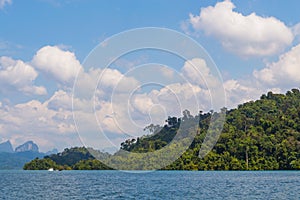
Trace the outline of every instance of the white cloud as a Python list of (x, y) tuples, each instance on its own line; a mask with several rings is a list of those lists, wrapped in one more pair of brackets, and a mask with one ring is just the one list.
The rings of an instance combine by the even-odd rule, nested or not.
[[(152, 90), (139, 88), (142, 84), (153, 83), (150, 79), (145, 82), (140, 81), (140, 84), (134, 77), (128, 77), (116, 70), (111, 69), (101, 70), (97, 72), (103, 75), (99, 90), (103, 90), (96, 96), (96, 115), (98, 118), (99, 127), (106, 133), (114, 132), (120, 135), (124, 134), (139, 135), (143, 134), (143, 128), (151, 123), (158, 124), (163, 124), (165, 119), (169, 116), (180, 116), (182, 111), (186, 109), (190, 110), (192, 114), (196, 114), (201, 110), (207, 111), (212, 108), (212, 103), (211, 99), (212, 95), (208, 87), (212, 90), (218, 90), (217, 85), (221, 84), (217, 78), (213, 76), (205, 61), (202, 59), (196, 58), (185, 63), (182, 69), (182, 74), (175, 73), (170, 69), (166, 67), (159, 67), (158, 70), (164, 74), (160, 77), (156, 76), (154, 79), (155, 83), (159, 83), (167, 77), (171, 79), (165, 84), (160, 84), (161, 88), (153, 87)], [(78, 121), (82, 121), (81, 125), (85, 126), (87, 122), (93, 120), (87, 120), (88, 116), (94, 118), (94, 116), (81, 113), (78, 117)], [(136, 71), (140, 73), (132, 75), (140, 76), (143, 71)], [(81, 81), (88, 82), (79, 78), (78, 86)], [(117, 89), (120, 85), (124, 89)], [(187, 79), (181, 79), (183, 75)], [(144, 72), (149, 71), (147, 67)], [(146, 73), (148, 78), (150, 73)], [(88, 83), (95, 81), (92, 80)]]
[[(84, 72), (73, 53), (60, 50), (59, 48), (47, 46), (38, 51), (32, 62), (40, 70), (52, 76), (61, 83), (74, 79), (76, 74), (72, 72), (73, 67), (64, 67), (69, 63), (77, 64), (77, 69), (81, 69), (77, 81), (79, 95), (75, 94), (73, 100), (75, 110), (72, 106), (72, 95), (69, 90), (58, 89), (48, 100), (42, 102), (35, 100), (15, 105), (9, 105), (2, 100), (0, 111), (0, 128), (3, 138), (11, 139), (14, 144), (19, 144), (31, 138), (47, 150), (55, 146), (59, 148), (69, 146), (80, 145), (75, 129), (73, 118), (74, 114), (80, 136), (85, 145), (103, 148), (111, 145), (99, 131), (102, 130), (114, 145), (118, 146), (119, 142), (130, 135), (139, 136), (144, 134), (143, 128), (151, 123), (158, 124), (163, 124), (165, 119), (169, 116), (180, 116), (183, 109), (189, 109), (194, 116), (200, 110), (207, 111), (212, 108), (211, 90), (216, 90), (220, 80), (213, 76), (212, 72), (203, 59), (197, 58), (185, 62), (179, 74), (166, 67), (158, 68), (163, 75), (155, 77), (157, 82), (169, 78), (166, 83), (162, 81), (160, 89), (156, 87), (143, 89), (138, 87), (144, 84), (142, 80), (138, 80), (140, 73), (124, 74), (115, 69), (94, 69)], [(250, 84), (244, 84), (239, 81), (232, 80), (225, 83), (231, 104), (239, 103), (248, 99), (257, 94), (257, 90)], [(23, 66), (24, 72), (19, 70), (18, 74), (28, 74), (27, 80), (35, 80), (38, 74), (33, 67), (21, 61), (16, 61), (6, 57), (2, 57), (1, 71), (6, 71), (12, 66)], [(95, 96), (85, 95), (85, 91), (94, 91)], [(60, 76), (58, 68), (62, 74), (67, 74), (66, 77)], [(18, 83), (18, 79), (7, 79), (12, 82), (14, 80)], [(99, 77), (101, 81), (95, 89)], [(31, 85), (22, 83), (16, 85)], [(179, 78), (183, 75), (186, 79)], [(150, 74), (146, 73), (148, 78)], [(55, 61), (51, 60), (52, 56)]]
[(66, 110), (71, 111), (72, 109), (72, 98), (71, 94), (66, 92), (62, 90), (59, 90), (55, 92), (50, 99), (45, 102), (46, 103), (48, 108), (54, 110), (58, 111), (59, 110)]
[(217, 78), (213, 75), (212, 74), (210, 69), (207, 65), (206, 61), (203, 59), (197, 58), (195, 58), (191, 60), (185, 62), (183, 67), (182, 69), (182, 73), (188, 81), (196, 85), (198, 85), (202, 87), (203, 88), (207, 88), (211, 89), (214, 88), (219, 85), (219, 82)]
[[(35, 131), (45, 131), (47, 127), (47, 132), (49, 131), (53, 134), (59, 134), (74, 133), (75, 129), (74, 128), (72, 116), (72, 112), (67, 110), (61, 109), (55, 110), (48, 108), (47, 103), (42, 103), (36, 100), (33, 100), (26, 103), (20, 104), (15, 105), (10, 112), (15, 114), (15, 116), (18, 116), (23, 125), (22, 124), (22, 128), (31, 130), (35, 128)], [(31, 120), (35, 118), (37, 120)]]
[[(113, 133), (122, 134), (127, 131), (128, 131), (128, 127), (124, 130), (122, 129), (123, 125), (127, 123), (129, 127), (128, 118), (124, 116), (126, 116), (126, 114), (125, 109), (128, 108), (121, 107), (121, 104), (114, 104), (111, 102), (107, 102), (103, 101), (99, 103), (100, 109), (96, 111), (99, 121), (99, 123), (104, 132), (108, 132)], [(116, 120), (117, 117), (120, 120)], [(121, 124), (121, 127), (118, 125)]]
[(288, 89), (282, 89), (282, 87), (276, 87), (269, 86), (260, 82), (254, 77), (249, 77), (246, 79), (240, 79), (236, 80), (232, 79), (225, 81), (223, 86), (224, 86), (226, 93), (226, 107), (231, 109), (232, 108), (236, 108), (237, 106), (246, 102), (252, 101), (256, 100), (260, 98), (262, 94), (266, 94), (267, 92), (271, 91), (274, 93), (283, 93)]
[(138, 81), (132, 77), (129, 77), (125, 76), (119, 71), (115, 69), (106, 68), (101, 71), (100, 79), (99, 84), (99, 88), (110, 88), (114, 90), (114, 92), (127, 92), (131, 90), (136, 88), (138, 85)]
[(207, 35), (211, 35), (219, 39), (225, 48), (241, 56), (265, 56), (277, 53), (281, 51), (293, 41), (293, 33), (283, 22), (273, 17), (261, 17), (254, 13), (246, 16), (233, 10), (236, 6), (229, 0), (217, 3), (214, 7), (210, 6), (202, 9), (199, 15), (194, 15), (190, 14), (189, 22), (196, 31), (203, 30)]
[[(208, 91), (200, 88), (200, 87), (186, 83), (184, 84), (177, 83), (164, 86), (164, 87), (159, 90), (152, 90), (147, 93), (141, 93), (130, 95), (131, 94), (116, 93), (114, 96), (112, 101), (99, 101), (97, 104), (96, 115), (98, 118), (99, 127), (100, 126), (104, 133), (118, 133), (120, 136), (126, 134), (137, 136), (143, 135), (143, 128), (152, 123), (162, 125), (168, 116), (180, 116), (182, 111), (186, 109), (190, 110), (194, 114), (198, 113), (199, 110), (206, 110), (210, 108), (210, 106), (205, 106), (210, 103), (210, 96)], [(89, 115), (80, 115), (82, 119), (78, 121), (83, 121), (84, 117), (90, 117), (94, 118), (95, 116)], [(82, 122), (81, 126), (85, 126)], [(93, 127), (90, 124), (89, 127)]]
[(227, 105), (225, 105), (229, 108), (233, 108), (240, 104), (247, 102), (251, 100), (258, 99), (261, 95), (267, 91), (268, 90), (260, 85), (257, 85), (254, 80), (248, 80), (247, 82), (240, 80), (235, 80), (231, 79), (224, 82), (224, 86), (226, 93)]
[(73, 82), (79, 70), (82, 68), (79, 61), (76, 58), (75, 54), (69, 51), (65, 51), (56, 46), (46, 46), (38, 50), (32, 61), (33, 64), (37, 69), (41, 71), (47, 75), (51, 75), (54, 79), (60, 83), (65, 84), (73, 84)]
[(113, 62), (117, 67), (121, 67), (123, 69), (132, 69), (141, 65), (144, 63), (147, 63), (147, 57), (145, 56), (141, 56), (136, 59), (123, 58), (119, 58), (115, 61)]
[(149, 114), (150, 109), (152, 108), (154, 104), (151, 98), (145, 94), (137, 94), (139, 95), (135, 95), (133, 100), (133, 104), (134, 108), (141, 112), (141, 113), (145, 114)]
[(159, 68), (161, 73), (163, 73), (161, 74), (167, 78), (172, 79), (174, 76), (174, 72), (175, 70), (170, 68), (166, 66), (163, 66)]
[(268, 63), (266, 67), (261, 70), (257, 71), (256, 69), (253, 74), (255, 78), (256, 78), (263, 83), (268, 85), (271, 86), (284, 86), (295, 87), (295, 86), (300, 84), (300, 75), (299, 77), (300, 71), (300, 44), (298, 44), (298, 45), (294, 47), (289, 51), (285, 53), (280, 56), (278, 62)]
[(48, 102), (43, 103), (39, 101), (35, 100), (31, 100), (31, 101), (24, 103), (13, 105), (0, 107), (0, 114), (1, 136), (3, 138), (10, 139), (14, 145), (17, 145), (24, 142), (28, 140), (33, 140), (39, 144), (42, 150), (46, 151), (54, 147), (61, 148), (59, 149), (69, 146), (80, 145), (79, 141), (75, 132), (75, 128), (74, 124), (71, 110), (67, 110), (59, 105), (57, 109), (49, 107)]
[(105, 98), (106, 100), (110, 98), (115, 93), (127, 93), (137, 88), (140, 83), (133, 77), (125, 76), (119, 71), (115, 69), (105, 68), (107, 69), (95, 69), (91, 68), (89, 71), (85, 72), (81, 70), (76, 79), (74, 91), (76, 97), (81, 99), (85, 99), (89, 100), (93, 97), (90, 95), (94, 95), (97, 97)]
[[(35, 100), (20, 104), (14, 105), (8, 105), (3, 101), (0, 110), (0, 129), (2, 134), (1, 138), (11, 139), (14, 144), (19, 144), (30, 139), (35, 141), (46, 150), (56, 147), (60, 148), (68, 146), (80, 145), (75, 129), (75, 125), (73, 119), (73, 113), (78, 122), (77, 126), (80, 136), (85, 145), (103, 148), (112, 145), (107, 142), (107, 136), (113, 144), (118, 147), (120, 142), (129, 135), (136, 136), (144, 135), (143, 128), (151, 123), (158, 124), (163, 124), (165, 119), (169, 116), (180, 116), (182, 111), (186, 109), (190, 110), (193, 115), (197, 114), (199, 110), (207, 111), (211, 109), (211, 90), (215, 90), (219, 80), (213, 76), (205, 61), (196, 57), (195, 59), (185, 62), (181, 70), (182, 74), (176, 74), (168, 68), (161, 68), (165, 74), (160, 78), (164, 79), (168, 77), (178, 81), (174, 82), (170, 81), (159, 89), (145, 90), (145, 91), (137, 89), (141, 83), (133, 77), (126, 76), (116, 69), (92, 69), (87, 72), (81, 71), (77, 81), (80, 86), (79, 90), (84, 93), (84, 90), (93, 90), (95, 93), (96, 101), (91, 96), (79, 95), (74, 96), (73, 100), (75, 111), (72, 107), (72, 93), (61, 89), (57, 91), (47, 100), (43, 102)], [(259, 92), (249, 84), (243, 84), (239, 81), (232, 80), (225, 83), (226, 91), (229, 95), (229, 102), (233, 105), (250, 99)], [(26, 72), (18, 72), (21, 74), (29, 74), (27, 79), (31, 80), (35, 80), (38, 74), (31, 66), (21, 61), (16, 61), (6, 57), (2, 57), (2, 70), (6, 70), (12, 66), (25, 66)], [(186, 80), (191, 82), (183, 82), (175, 76), (184, 75)], [(96, 83), (102, 74), (100, 85), (95, 91)], [(106, 136), (99, 134), (100, 129)], [(36, 53), (38, 58), (42, 54)], [(59, 55), (64, 52), (57, 51)], [(73, 61), (77, 59), (74, 57)], [(129, 91), (136, 91), (132, 93)]]
[(12, 0), (0, 0), (0, 9), (2, 9), (7, 5), (11, 4), (12, 2)]
[[(34, 68), (29, 64), (19, 60), (17, 61), (7, 57), (0, 57), (0, 82), (1, 86), (0, 91), (4, 88), (15, 87), (20, 91), (27, 92), (28, 88), (37, 93), (39, 88), (33, 85), (34, 80), (38, 77), (37, 69), (52, 77), (60, 83), (70, 84), (77, 74), (80, 69), (80, 75), (77, 80), (83, 94), (79, 100), (76, 95), (73, 99), (69, 89), (65, 90), (61, 88), (57, 91), (47, 100), (43, 102), (36, 100), (31, 100), (27, 102), (14, 105), (1, 102), (0, 113), (0, 121), (1, 137), (11, 140), (15, 146), (27, 140), (33, 140), (47, 150), (56, 147), (61, 148), (70, 146), (79, 145), (73, 118), (73, 114), (85, 121), (80, 130), (80, 134), (86, 135), (99, 132), (99, 127), (94, 122), (95, 118), (94, 111), (94, 101), (93, 97), (83, 95), (85, 90), (94, 90), (97, 98), (99, 95), (106, 96), (107, 101), (103, 101), (96, 105), (100, 113), (99, 117), (106, 132), (118, 134), (121, 129), (111, 116), (112, 114), (109, 98), (114, 91), (118, 95), (136, 88), (139, 84), (134, 78), (125, 76), (117, 70), (113, 69), (91, 69), (90, 71), (84, 72), (74, 54), (70, 52), (61, 50), (57, 47), (46, 46), (40, 49), (36, 54), (31, 62), (36, 68)], [(120, 107), (124, 104), (115, 104), (114, 107), (118, 111), (118, 115), (123, 116), (127, 113)], [(101, 80), (99, 88), (95, 90), (96, 84), (101, 75)], [(126, 124), (129, 121), (121, 116), (122, 120), (118, 123)], [(100, 137), (102, 145), (106, 145), (103, 137)], [(94, 142), (95, 139), (92, 134), (89, 138)], [(115, 141), (119, 141), (122, 136), (121, 134)], [(72, 107), (72, 99), (75, 106), (74, 111)], [(105, 146), (100, 146), (100, 148), (104, 148)]]
[[(58, 89), (48, 100), (42, 102), (35, 100), (15, 105), (8, 104), (3, 101), (0, 110), (0, 128), (2, 138), (11, 139), (14, 144), (19, 144), (30, 139), (35, 141), (46, 150), (56, 147), (60, 148), (68, 146), (80, 145), (75, 129), (73, 114), (76, 118), (80, 136), (85, 145), (103, 148), (110, 145), (105, 138), (108, 137), (114, 145), (118, 146), (119, 142), (130, 135), (139, 136), (144, 134), (143, 128), (151, 123), (158, 124), (163, 124), (165, 119), (169, 116), (180, 116), (183, 109), (189, 109), (194, 116), (200, 110), (207, 111), (211, 109), (211, 90), (215, 90), (219, 80), (214, 76), (204, 60), (197, 58), (185, 62), (179, 74), (166, 67), (158, 67), (163, 76), (155, 77), (158, 82), (167, 78), (171, 80), (163, 83), (161, 89), (155, 87), (151, 90), (138, 88), (143, 84), (136, 79), (140, 73), (124, 74), (115, 69), (94, 69), (84, 72), (74, 54), (63, 51), (56, 47), (47, 46), (38, 51), (32, 62), (40, 70), (51, 75), (62, 83), (74, 78), (75, 74), (71, 72), (72, 67), (63, 67), (68, 63), (78, 63), (77, 68), (81, 70), (77, 80), (78, 88), (80, 95), (75, 95), (73, 99), (69, 90)], [(12, 67), (18, 69), (18, 73), (11, 73), (6, 82), (13, 82), (18, 86), (31, 85), (38, 75), (34, 68), (22, 61), (16, 61), (6, 57), (1, 57), (1, 71), (6, 71)], [(228, 92), (231, 96), (233, 104), (247, 99), (247, 94), (252, 94), (256, 90), (248, 88), (240, 83), (232, 81), (225, 84)], [(68, 74), (67, 78), (58, 76), (58, 69), (54, 66), (60, 66), (61, 74)], [(92, 96), (84, 95), (86, 90), (94, 92), (96, 99)], [(17, 74), (23, 74), (23, 78), (30, 81), (19, 81)], [(177, 77), (182, 75), (187, 79), (181, 79)], [(99, 134), (102, 129), (106, 136)], [(95, 89), (99, 77), (101, 81)], [(48, 61), (51, 57), (57, 60)], [(75, 106), (72, 109), (72, 99)]]
[(299, 36), (300, 34), (300, 23), (297, 24), (292, 27), (292, 31), (295, 36)]
[(300, 40), (300, 23), (299, 23), (295, 25), (294, 25), (291, 30), (292, 30), (293, 33), (295, 38), (295, 42), (299, 42)]
[(45, 88), (41, 86), (35, 86), (34, 83), (35, 79), (37, 78), (38, 74), (33, 67), (26, 63), (20, 60), (13, 60), (12, 58), (6, 57), (0, 57), (0, 86), (1, 84), (0, 90), (3, 92), (9, 92), (13, 89), (28, 94), (45, 95), (47, 92)]

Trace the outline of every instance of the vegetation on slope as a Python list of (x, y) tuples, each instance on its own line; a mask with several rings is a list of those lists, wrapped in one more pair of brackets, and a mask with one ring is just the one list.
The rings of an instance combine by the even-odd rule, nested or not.
[[(198, 116), (188, 116), (189, 120), (199, 119), (199, 128), (198, 133), (187, 151), (178, 159), (163, 169), (182, 170), (280, 170), (285, 170), (300, 169), (300, 93), (297, 88), (287, 92), (286, 95), (269, 93), (261, 96), (260, 100), (252, 101), (238, 106), (238, 108), (227, 111), (226, 119), (221, 136), (212, 151), (202, 159), (199, 158), (198, 153), (205, 136), (208, 129), (211, 117), (218, 113), (214, 112), (204, 113), (200, 112)], [(169, 143), (176, 133), (182, 119), (173, 118), (169, 117), (167, 126), (162, 127), (151, 125), (149, 127), (154, 133), (153, 128), (162, 130), (151, 136), (139, 138), (132, 141), (128, 140), (122, 143), (121, 149), (133, 152), (147, 152), (157, 150)]]
[[(57, 154), (49, 155), (51, 156), (46, 156), (42, 159), (37, 158), (29, 162), (24, 165), (23, 169), (28, 170), (46, 170), (50, 168), (52, 168), (56, 170), (72, 170), (70, 169), (79, 170), (101, 170), (110, 169), (110, 168), (106, 166), (92, 156), (87, 148), (83, 147), (74, 147), (69, 149), (67, 148), (62, 152)], [(105, 157), (109, 156), (106, 153), (98, 152), (98, 154), (101, 154)]]
[[(198, 115), (192, 116), (189, 111), (185, 110), (182, 118), (168, 117), (166, 126), (150, 125), (145, 128), (153, 134), (134, 139), (128, 139), (121, 144), (121, 150), (113, 156), (102, 156), (108, 166), (116, 162), (121, 169), (148, 169), (156, 166), (149, 160), (145, 159), (143, 164), (136, 161), (141, 157), (142, 153), (151, 152), (155, 152), (170, 143), (177, 133), (179, 126), (182, 132), (194, 132), (195, 137), (192, 143), (186, 151), (176, 160), (171, 164), (163, 168), (170, 170), (291, 170), (300, 169), (300, 93), (298, 89), (293, 89), (285, 94), (274, 94), (270, 92), (256, 101), (252, 101), (238, 106), (238, 108), (230, 110), (223, 108), (222, 111), (227, 113), (222, 133), (217, 143), (212, 150), (202, 159), (199, 158), (198, 154), (207, 132), (211, 119), (219, 113), (213, 111), (206, 113), (200, 111)], [(75, 151), (84, 151), (79, 155), (74, 153), (70, 154), (66, 149), (63, 153), (48, 157), (59, 165), (66, 165), (74, 169), (102, 169), (107, 167), (100, 162), (95, 160), (87, 151), (84, 147)], [(194, 129), (188, 126), (180, 127), (183, 121), (192, 123), (196, 121), (200, 123), (198, 129)], [(124, 160), (122, 150), (139, 154), (129, 157), (132, 160)], [(29, 169), (28, 166), (24, 165), (24, 169)], [(169, 148), (178, 148), (178, 146), (171, 147)]]

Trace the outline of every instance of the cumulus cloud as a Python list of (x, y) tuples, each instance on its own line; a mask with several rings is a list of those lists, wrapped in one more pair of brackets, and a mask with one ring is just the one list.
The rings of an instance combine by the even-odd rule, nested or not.
[(219, 80), (212, 74), (210, 69), (207, 65), (206, 61), (203, 59), (199, 58), (195, 58), (193, 59), (185, 62), (185, 63), (182, 69), (182, 72), (184, 76), (188, 79), (188, 81), (196, 85), (200, 85), (203, 88), (214, 88), (219, 84)]
[[(97, 104), (97, 108), (95, 111), (99, 125), (105, 133), (116, 133), (120, 135), (130, 135), (139, 136), (143, 135), (143, 128), (151, 123), (156, 124), (164, 124), (165, 119), (169, 116), (180, 116), (182, 111), (186, 109), (190, 110), (193, 114), (197, 114), (199, 110), (206, 110), (210, 108), (210, 96), (208, 90), (202, 89), (198, 86), (187, 83), (184, 84), (178, 83), (167, 85), (159, 90), (151, 90), (147, 92), (139, 93), (130, 95), (121, 93), (115, 94), (112, 101), (99, 101)], [(85, 117), (82, 114), (81, 117)], [(89, 116), (93, 118), (95, 116)]]
[(188, 83), (177, 83), (169, 85), (168, 85), (161, 89), (157, 94), (157, 98), (158, 102), (166, 108), (168, 114), (175, 115), (180, 115), (183, 110), (187, 109), (191, 111), (191, 113), (196, 114), (199, 110), (200, 109), (208, 110), (211, 106), (209, 91), (207, 89), (201, 88), (201, 86)]
[(81, 70), (77, 77), (75, 84), (75, 88), (74, 92), (75, 96), (81, 99), (90, 99), (94, 96), (104, 98), (106, 99), (111, 96), (115, 93), (122, 93), (130, 91), (138, 87), (139, 83), (134, 77), (126, 76), (116, 69), (107, 68), (105, 69), (95, 69), (91, 68), (89, 71), (85, 71)]
[(12, 0), (0, 0), (0, 9), (2, 9), (7, 5), (11, 4), (12, 2)]
[(211, 6), (204, 8), (202, 8), (199, 15), (194, 15), (190, 14), (189, 22), (196, 31), (202, 30), (207, 34), (215, 37), (220, 40), (220, 41), (225, 48), (241, 56), (266, 56), (278, 53), (279, 52), (292, 43), (294, 37), (292, 31), (281, 21), (273, 17), (261, 17), (254, 13), (246, 16), (233, 10), (236, 6), (229, 0), (226, 1), (217, 3), (215, 6)]
[(18, 104), (14, 105), (5, 105), (0, 108), (1, 137), (9, 139), (15, 144), (19, 144), (28, 140), (33, 140), (42, 146), (42, 150), (48, 150), (54, 147), (62, 148), (64, 147), (73, 145), (77, 143), (78, 145), (78, 139), (74, 137), (75, 129), (72, 116), (72, 112), (64, 109), (50, 109), (47, 103), (43, 103), (36, 100), (32, 100), (25, 103)]
[(292, 27), (292, 31), (295, 36), (299, 36), (300, 34), (300, 23), (297, 24)]
[[(186, 109), (190, 110), (193, 114), (197, 114), (199, 110), (208, 110), (211, 108), (210, 93), (205, 84), (201, 85), (199, 74), (202, 74), (211, 85), (215, 80), (212, 75), (205, 62), (201, 59), (194, 59), (185, 63), (183, 67), (182, 74), (174, 72), (166, 66), (143, 68), (138, 68), (132, 73), (123, 74), (119, 71), (115, 69), (92, 69), (86, 73), (80, 73), (76, 85), (76, 89), (80, 94), (75, 93), (74, 97), (87, 102), (91, 106), (84, 112), (80, 112), (80, 101), (74, 102), (75, 113), (74, 113), (80, 132), (91, 132), (95, 133), (99, 128), (105, 133), (111, 133), (118, 134), (120, 138), (125, 135), (131, 135), (138, 136), (143, 135), (143, 128), (151, 123), (158, 124), (163, 124), (165, 120), (168, 116), (180, 116), (182, 111)], [(58, 99), (62, 100), (66, 98), (62, 91), (55, 95), (55, 101), (53, 99), (49, 105), (53, 105)], [(148, 69), (155, 69), (156, 74), (158, 71), (163, 75), (150, 78), (152, 71)], [(90, 91), (96, 96), (87, 95), (81, 93), (84, 89)], [(198, 80), (193, 70), (196, 66), (198, 76)], [(163, 81), (168, 77), (174, 80)], [(83, 137), (87, 141), (91, 142), (88, 137)], [(178, 78), (184, 75), (186, 79)], [(97, 116), (98, 122), (95, 121), (95, 116)], [(160, 88), (156, 87), (159, 82)], [(147, 85), (145, 89), (141, 86)], [(146, 71), (147, 77), (140, 75), (145, 75)], [(149, 85), (154, 84), (153, 88)], [(98, 84), (98, 88), (94, 87)], [(98, 78), (101, 81), (97, 82)]]
[(135, 95), (133, 100), (133, 104), (134, 108), (144, 114), (149, 114), (150, 109), (152, 108), (154, 104), (152, 100), (148, 95), (144, 94), (137, 94), (139, 95)]
[(255, 78), (256, 78), (263, 83), (264, 83), (270, 86), (288, 86), (293, 87), (300, 84), (300, 75), (299, 77), (300, 71), (300, 44), (298, 44), (298, 45), (294, 47), (289, 51), (285, 53), (280, 56), (278, 61), (276, 62), (268, 63), (266, 67), (258, 71), (257, 69), (253, 74)]
[[(205, 61), (200, 58), (195, 58), (184, 63), (179, 74), (166, 67), (149, 67), (153, 70), (138, 68), (136, 72), (124, 74), (116, 69), (92, 69), (84, 71), (73, 53), (54, 47), (47, 46), (39, 50), (34, 57), (32, 62), (37, 69), (51, 76), (61, 83), (71, 82), (75, 75), (72, 65), (77, 69), (81, 72), (76, 80), (78, 85), (73, 96), (69, 90), (59, 89), (48, 99), (44, 101), (33, 100), (15, 105), (10, 105), (2, 101), (0, 108), (0, 129), (2, 138), (11, 139), (14, 144), (19, 144), (31, 138), (46, 149), (56, 146), (60, 148), (68, 146), (79, 145), (78, 139), (75, 128), (76, 127), (84, 144), (98, 148), (108, 147), (107, 137), (116, 146), (129, 135), (134, 136), (144, 135), (143, 128), (151, 123), (158, 124), (163, 124), (165, 119), (169, 116), (180, 116), (184, 109), (189, 109), (193, 115), (197, 114), (199, 110), (207, 111), (212, 108), (212, 90), (218, 91), (219, 80), (215, 77)], [(6, 82), (13, 83), (17, 86), (26, 85), (32, 86), (38, 74), (36, 70), (28, 64), (21, 61), (16, 61), (6, 57), (2, 57), (0, 74)], [(257, 92), (251, 85), (243, 84), (239, 81), (232, 80), (224, 83), (232, 104), (241, 102)], [(159, 82), (160, 87), (147, 88), (143, 90), (142, 85), (151, 81), (154, 77), (155, 83)], [(1, 71), (8, 71), (11, 67), (19, 70), (6, 76), (2, 75)], [(93, 91), (94, 96), (85, 95), (85, 91)], [(162, 76), (150, 76), (152, 71)], [(73, 115), (75, 116), (76, 126), (73, 120)], [(107, 135), (101, 135), (100, 130)], [(182, 75), (186, 79), (179, 79)], [(23, 78), (28, 81), (21, 81)], [(141, 81), (146, 79), (146, 83)]]
[(160, 68), (160, 72), (163, 73), (161, 74), (167, 78), (172, 79), (174, 76), (174, 70), (166, 66), (164, 66)]
[(229, 108), (233, 108), (240, 104), (256, 99), (258, 99), (261, 95), (267, 91), (267, 88), (261, 86), (256, 84), (255, 80), (249, 80), (246, 82), (241, 80), (237, 80), (231, 79), (224, 82), (224, 86), (226, 93), (227, 107)]
[(6, 57), (0, 57), (0, 86), (1, 84), (0, 90), (4, 92), (9, 92), (13, 89), (28, 94), (45, 95), (47, 92), (45, 88), (41, 86), (36, 86), (35, 87), (34, 82), (38, 75), (37, 71), (30, 65), (20, 60), (13, 60), (12, 58)]
[(72, 109), (72, 96), (71, 94), (66, 92), (67, 91), (59, 90), (58, 90), (45, 102), (48, 108), (54, 110), (58, 111), (59, 110), (66, 110), (71, 111)]
[(101, 71), (99, 85), (100, 88), (110, 88), (114, 90), (114, 92), (127, 92), (133, 89), (138, 86), (138, 82), (135, 78), (126, 76), (124, 75), (119, 71), (115, 69), (106, 68)]
[(81, 64), (80, 63), (76, 58), (75, 54), (69, 51), (67, 51), (63, 50), (56, 46), (46, 46), (37, 51), (37, 52), (32, 61), (32, 63), (37, 69), (50, 76), (60, 83), (65, 84), (73, 84), (73, 82), (78, 72), (81, 68)]
[[(184, 109), (189, 109), (193, 115), (197, 114), (199, 110), (207, 111), (211, 109), (211, 90), (215, 90), (219, 80), (215, 78), (204, 59), (196, 58), (184, 63), (180, 73), (175, 73), (167, 67), (161, 68), (161, 80), (167, 77), (175, 79), (164, 83), (161, 88), (155, 88), (143, 90), (138, 88), (141, 84), (133, 74), (124, 74), (115, 69), (91, 69), (86, 72), (81, 69), (77, 82), (80, 86), (78, 90), (93, 90), (95, 96), (73, 95), (69, 92), (62, 89), (56, 90), (51, 97), (43, 102), (33, 100), (15, 105), (9, 105), (4, 102), (1, 103), (0, 112), (0, 123), (1, 137), (11, 139), (14, 144), (19, 144), (27, 140), (32, 139), (47, 150), (55, 146), (59, 148), (76, 145), (80, 145), (76, 132), (76, 126), (83, 144), (97, 148), (103, 148), (112, 145), (107, 141), (107, 137), (116, 146), (129, 135), (134, 136), (144, 135), (143, 128), (151, 123), (158, 124), (163, 124), (165, 119), (169, 116), (180, 116)], [(224, 84), (229, 95), (231, 104), (239, 103), (249, 99), (251, 95), (258, 93), (254, 88), (237, 81), (231, 80)], [(26, 80), (35, 80), (38, 74), (29, 64), (11, 59), (6, 57), (2, 57), (2, 71), (14, 66), (22, 65), (24, 70), (17, 73), (22, 74), (29, 74)], [(37, 53), (33, 63), (37, 63), (41, 54)], [(187, 79), (182, 80), (177, 77), (182, 75)], [(73, 115), (76, 117), (77, 127), (73, 120)], [(100, 77), (99, 88), (95, 87)], [(58, 49), (58, 54), (65, 53)], [(105, 135), (99, 134), (101, 129)], [(54, 71), (50, 72), (54, 76)], [(18, 83), (18, 79), (13, 79)]]

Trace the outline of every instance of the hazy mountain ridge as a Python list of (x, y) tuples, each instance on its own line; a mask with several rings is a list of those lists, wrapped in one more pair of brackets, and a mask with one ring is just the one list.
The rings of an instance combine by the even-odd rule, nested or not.
[(45, 153), (39, 152), (39, 148), (37, 144), (36, 144), (32, 141), (28, 141), (16, 147), (14, 152), (11, 142), (9, 140), (0, 144), (0, 170), (3, 169), (22, 169), (25, 163), (29, 162), (31, 160), (37, 158), (41, 158), (47, 155), (53, 154), (57, 153), (57, 149), (54, 149)]
[(37, 144), (36, 144), (32, 141), (28, 141), (23, 144), (17, 147), (16, 146), (15, 152), (24, 152), (28, 151), (35, 152), (39, 152), (39, 148)]
[(14, 151), (11, 143), (9, 140), (0, 144), (0, 152), (2, 152), (13, 153)]

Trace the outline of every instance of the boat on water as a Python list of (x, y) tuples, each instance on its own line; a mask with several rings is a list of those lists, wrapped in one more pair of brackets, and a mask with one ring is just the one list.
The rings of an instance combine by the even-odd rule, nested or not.
[(48, 171), (54, 171), (54, 169), (53, 168), (49, 168)]

